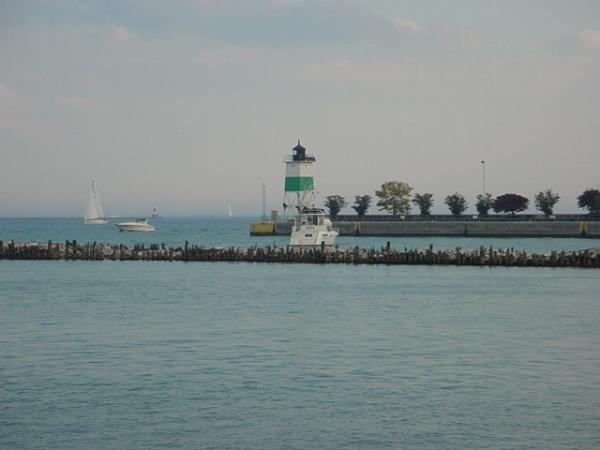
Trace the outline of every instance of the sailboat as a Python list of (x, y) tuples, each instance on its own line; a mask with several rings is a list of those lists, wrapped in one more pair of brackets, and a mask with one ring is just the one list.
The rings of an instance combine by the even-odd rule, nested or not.
[(92, 179), (91, 184), (91, 188), (88, 203), (87, 210), (84, 217), (84, 224), (106, 224), (107, 222), (104, 217), (104, 212), (101, 205), (100, 198), (96, 190), (95, 183)]
[(226, 217), (230, 218), (233, 217), (231, 204), (228, 204), (228, 211), (226, 215)]

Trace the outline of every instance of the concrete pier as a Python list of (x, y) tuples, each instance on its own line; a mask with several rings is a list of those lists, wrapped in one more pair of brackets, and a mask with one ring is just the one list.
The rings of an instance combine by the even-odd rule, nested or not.
[(591, 249), (574, 252), (552, 252), (545, 254), (530, 253), (513, 249), (499, 249), (481, 247), (476, 250), (467, 251), (460, 248), (452, 250), (436, 250), (430, 245), (426, 250), (414, 249), (395, 250), (390, 248), (389, 241), (385, 247), (368, 249), (352, 248), (324, 248), (258, 247), (254, 246), (247, 249), (233, 248), (207, 248), (191, 245), (186, 241), (184, 245), (179, 247), (168, 247), (163, 244), (137, 245), (131, 248), (121, 244), (117, 245), (98, 243), (79, 243), (73, 241), (57, 244), (50, 242), (42, 244), (36, 242), (20, 243), (0, 241), (0, 260), (57, 260), (98, 261), (107, 260), (118, 261), (247, 262), (330, 264), (405, 265), (503, 266), (524, 267), (561, 267), (600, 268), (600, 249)]
[[(339, 232), (341, 236), (409, 237), (424, 236), (475, 237), (543, 237), (600, 238), (600, 221), (475, 221), (412, 221), (334, 221), (334, 226)], [(292, 223), (288, 222), (262, 222), (260, 226), (251, 223), (250, 234), (254, 236), (277, 235), (290, 235)]]

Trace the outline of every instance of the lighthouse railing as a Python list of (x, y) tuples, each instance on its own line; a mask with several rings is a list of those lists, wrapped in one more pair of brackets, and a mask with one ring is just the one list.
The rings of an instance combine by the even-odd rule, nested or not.
[(295, 162), (308, 161), (312, 162), (316, 161), (316, 160), (315, 156), (310, 154), (306, 154), (303, 160), (294, 160), (294, 155), (285, 155), (283, 159), (284, 162)]

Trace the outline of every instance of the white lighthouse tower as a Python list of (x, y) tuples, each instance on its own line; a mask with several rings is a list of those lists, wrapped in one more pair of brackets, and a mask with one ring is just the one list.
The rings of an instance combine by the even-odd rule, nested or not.
[(284, 215), (296, 215), (300, 209), (315, 208), (316, 198), (317, 192), (314, 188), (313, 165), (316, 160), (314, 156), (306, 154), (306, 149), (302, 146), (298, 139), (298, 145), (292, 149), (292, 155), (287, 155), (284, 160), (286, 167), (286, 172), (284, 190), (284, 198), (283, 203)]

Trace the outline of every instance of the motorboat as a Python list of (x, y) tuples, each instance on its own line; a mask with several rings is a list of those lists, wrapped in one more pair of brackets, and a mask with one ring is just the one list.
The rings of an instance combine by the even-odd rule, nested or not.
[(296, 216), (292, 230), (290, 240), (290, 246), (305, 247), (314, 247), (323, 245), (328, 246), (333, 246), (339, 233), (333, 227), (331, 220), (325, 213), (323, 209), (315, 208), (301, 208)]
[(122, 222), (116, 224), (120, 231), (137, 232), (150, 232), (155, 231), (155, 227), (153, 225), (149, 224), (147, 219), (140, 218), (134, 221)]

